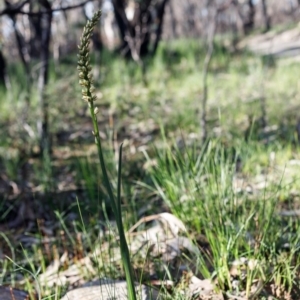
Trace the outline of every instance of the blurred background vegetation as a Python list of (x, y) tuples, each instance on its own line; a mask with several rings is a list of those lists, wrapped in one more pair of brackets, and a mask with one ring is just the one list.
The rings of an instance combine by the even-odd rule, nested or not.
[[(22, 256), (24, 248), (38, 257), (36, 248), (40, 241), (36, 237), (54, 237), (51, 246), (43, 244), (41, 249), (48, 264), (54, 254), (49, 249), (55, 244), (61, 253), (68, 246), (75, 255), (80, 255), (74, 249), (76, 242), (71, 239), (65, 244), (65, 224), (70, 224), (72, 233), (81, 231), (77, 223), (79, 206), (90, 233), (96, 236), (105, 226), (105, 218), (110, 218), (110, 207), (96, 160), (97, 155), (91, 132), (91, 124), (86, 105), (81, 99), (76, 69), (77, 61), (76, 52), (83, 26), (97, 8), (102, 10), (102, 16), (93, 36), (91, 47), (93, 70), (100, 112), (98, 120), (105, 148), (108, 168), (115, 180), (119, 144), (124, 141), (123, 200), (126, 228), (145, 215), (169, 210), (179, 217), (195, 231), (202, 227), (194, 214), (187, 215), (192, 208), (185, 210), (176, 201), (183, 196), (186, 186), (180, 192), (173, 188), (182, 186), (176, 180), (169, 195), (158, 193), (157, 181), (167, 188), (172, 180), (165, 180), (170, 173), (177, 174), (165, 151), (169, 147), (176, 151), (192, 151), (191, 158), (206, 151), (210, 142), (216, 141), (218, 150), (211, 155), (234, 165), (235, 171), (243, 175), (247, 186), (264, 180), (269, 170), (279, 183), (285, 164), (291, 162), (293, 169), (286, 169), (287, 179), (282, 181), (278, 198), (285, 203), (299, 196), (298, 180), (300, 124), (299, 104), (300, 30), (299, 24), (300, 1), (292, 0), (185, 0), (4, 0), (0, 5), (0, 230), (9, 237), (11, 247), (7, 246), (6, 239), (0, 240), (0, 260), (14, 252)], [(3, 262), (1, 283), (12, 282), (15, 278)], [(152, 167), (158, 164), (165, 175), (153, 174)], [(34, 256), (33, 261), (41, 259)]]

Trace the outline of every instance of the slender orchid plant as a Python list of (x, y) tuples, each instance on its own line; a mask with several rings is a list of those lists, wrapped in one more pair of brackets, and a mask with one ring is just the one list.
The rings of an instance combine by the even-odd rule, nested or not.
[(117, 227), (120, 239), (120, 248), (122, 259), (122, 261), (125, 272), (128, 290), (128, 296), (130, 300), (136, 300), (136, 296), (135, 289), (133, 272), (130, 259), (130, 255), (125, 235), (122, 218), (121, 205), (121, 177), (122, 155), (122, 144), (120, 147), (118, 170), (118, 181), (117, 196), (115, 197), (107, 172), (105, 164), (105, 160), (103, 154), (97, 119), (98, 107), (94, 104), (97, 98), (95, 94), (95, 89), (93, 82), (92, 68), (90, 64), (90, 56), (89, 49), (90, 39), (94, 29), (99, 20), (101, 15), (101, 11), (96, 11), (92, 18), (92, 19), (88, 21), (83, 31), (79, 47), (78, 60), (79, 82), (82, 88), (82, 98), (88, 105), (93, 125), (93, 133), (97, 147), (99, 160), (101, 167), (106, 188), (109, 196), (112, 209), (116, 219)]

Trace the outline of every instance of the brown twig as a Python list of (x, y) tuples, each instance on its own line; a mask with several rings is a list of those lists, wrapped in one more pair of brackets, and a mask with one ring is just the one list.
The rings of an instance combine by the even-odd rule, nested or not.
[(31, 16), (38, 16), (55, 12), (71, 10), (72, 9), (79, 8), (90, 2), (96, 0), (86, 0), (80, 3), (73, 5), (66, 6), (62, 7), (53, 8), (49, 11), (29, 12), (23, 11), (22, 9), (26, 3), (27, 4), (30, 0), (25, 0), (25, 1), (16, 5), (11, 5), (0, 11), (0, 16), (4, 15), (8, 15), (12, 16), (18, 14), (26, 15)]

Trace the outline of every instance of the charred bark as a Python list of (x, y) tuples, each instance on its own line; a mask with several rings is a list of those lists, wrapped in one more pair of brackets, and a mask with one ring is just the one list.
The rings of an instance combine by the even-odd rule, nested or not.
[(163, 19), (166, 5), (169, 0), (164, 0), (154, 3), (150, 0), (142, 1), (133, 3), (131, 8), (133, 9), (132, 17), (130, 19), (126, 14), (126, 6), (124, 0), (113, 0), (112, 3), (114, 7), (115, 16), (120, 33), (121, 38), (123, 42), (120, 51), (123, 56), (132, 59), (142, 65), (142, 58), (155, 54), (158, 44), (161, 38)]
[[(17, 44), (18, 49), (18, 53), (22, 62), (25, 73), (27, 90), (27, 100), (29, 103), (29, 96), (31, 83), (30, 64), (28, 57), (26, 58), (25, 54), (26, 50), (26, 43), (23, 36), (22, 35), (17, 26), (16, 19), (16, 14), (8, 14), (13, 24), (14, 32)], [(8, 10), (13, 8), (9, 1), (5, 0), (5, 5)]]
[(6, 64), (5, 59), (3, 55), (1, 49), (0, 51), (0, 85), (4, 87), (6, 87)]
[(265, 31), (269, 31), (271, 28), (271, 20), (268, 14), (267, 7), (267, 5), (266, 0), (262, 0), (262, 6), (264, 21), (264, 26)]
[(169, 0), (165, 0), (161, 2), (157, 9), (157, 23), (158, 23), (156, 31), (155, 40), (152, 52), (152, 55), (155, 55), (159, 42), (161, 39), (163, 22), (165, 13), (165, 8), (168, 1)]
[(37, 123), (40, 145), (40, 150), (42, 154), (45, 151), (50, 151), (49, 125), (48, 104), (47, 98), (45, 93), (45, 89), (48, 82), (48, 72), (49, 68), (50, 48), (51, 33), (52, 15), (51, 5), (48, 0), (39, 0), (40, 6), (40, 11), (43, 12), (42, 16), (41, 25), (41, 46), (40, 55), (41, 67), (39, 72), (38, 85), (38, 91), (39, 95), (38, 97), (39, 101), (40, 113), (40, 118)]
[(244, 31), (247, 35), (248, 34), (254, 29), (255, 19), (255, 15), (256, 11), (255, 6), (253, 2), (253, 0), (248, 0), (248, 10), (249, 8), (247, 20), (244, 24)]

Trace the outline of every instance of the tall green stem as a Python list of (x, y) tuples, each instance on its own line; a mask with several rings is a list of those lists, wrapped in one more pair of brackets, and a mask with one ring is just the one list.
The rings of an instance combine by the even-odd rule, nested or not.
[(91, 71), (91, 67), (89, 63), (89, 46), (91, 34), (101, 15), (101, 11), (97, 11), (91, 20), (87, 22), (86, 26), (84, 28), (79, 47), (78, 62), (79, 77), (80, 79), (79, 83), (82, 87), (82, 97), (84, 101), (88, 102), (90, 113), (92, 118), (93, 128), (94, 129), (93, 133), (97, 147), (99, 160), (103, 175), (104, 183), (106, 187), (114, 215), (116, 219), (118, 231), (120, 239), (120, 250), (128, 288), (128, 298), (131, 300), (136, 300), (136, 296), (135, 289), (133, 271), (131, 264), (129, 250), (126, 239), (123, 225), (121, 209), (121, 176), (122, 154), (122, 145), (120, 148), (118, 178), (118, 184), (117, 199), (115, 198), (108, 175), (103, 154), (97, 119), (98, 108), (95, 106), (94, 102), (96, 99), (96, 95), (94, 95), (93, 78)]

